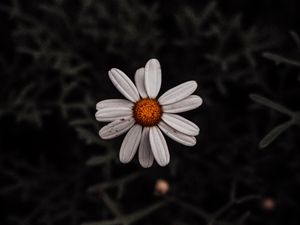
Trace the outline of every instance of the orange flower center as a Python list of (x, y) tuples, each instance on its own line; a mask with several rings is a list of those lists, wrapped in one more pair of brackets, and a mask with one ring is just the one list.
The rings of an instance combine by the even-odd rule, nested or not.
[(142, 99), (135, 103), (135, 104), (133, 108), (133, 114), (136, 121), (139, 124), (147, 127), (157, 125), (161, 119), (162, 113), (161, 107), (158, 102), (154, 99), (151, 99), (147, 98), (146, 99)]

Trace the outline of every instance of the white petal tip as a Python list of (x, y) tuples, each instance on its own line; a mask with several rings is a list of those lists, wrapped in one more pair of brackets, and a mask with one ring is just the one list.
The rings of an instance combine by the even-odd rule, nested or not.
[(142, 131), (142, 127), (140, 125), (136, 124), (128, 131), (122, 143), (119, 154), (119, 158), (122, 163), (126, 163), (130, 162), (133, 158), (135, 154), (140, 143), (141, 135)]
[(104, 140), (108, 140), (110, 138), (108, 138), (104, 135), (103, 134), (103, 133), (100, 129), (99, 134), (100, 138)]
[(176, 114), (163, 113), (162, 120), (171, 127), (180, 132), (186, 134), (184, 135), (192, 136), (196, 136), (198, 135), (200, 130), (198, 126), (194, 123), (188, 120), (183, 117)]
[(191, 147), (196, 145), (197, 142), (195, 137), (193, 137), (193, 142), (191, 142), (185, 145)]
[(189, 142), (183, 143), (182, 144), (188, 147), (192, 147), (196, 145), (197, 143), (197, 141), (195, 137), (194, 136), (190, 138), (192, 139), (189, 140)]
[(197, 88), (198, 86), (197, 82), (194, 80), (192, 80), (190, 81), (193, 86)]
[(152, 162), (150, 165), (147, 165), (141, 164), (141, 168), (142, 167), (146, 169), (151, 167), (152, 166)]
[(158, 60), (153, 58), (148, 61), (145, 66), (145, 87), (147, 94), (150, 98), (156, 98), (157, 94), (158, 95), (161, 85), (161, 68), (160, 64)]
[(162, 95), (159, 97), (158, 101), (159, 101), (161, 105), (166, 105), (174, 103), (182, 100), (186, 98), (192, 94), (197, 88), (197, 82), (195, 81), (187, 81), (170, 89)]
[(178, 102), (172, 103), (174, 104), (164, 105), (162, 106), (163, 110), (163, 112), (170, 113), (179, 113), (189, 111), (197, 108), (201, 106), (203, 102), (201, 97), (197, 95), (191, 95), (186, 98)]
[(146, 98), (148, 97), (146, 92), (145, 85), (145, 68), (143, 67), (141, 68), (140, 68), (136, 71), (135, 76), (135, 83), (139, 93), (142, 98)]
[(111, 68), (110, 72), (111, 70), (111, 72), (115, 71), (115, 72), (119, 70), (120, 69), (115, 68)]
[(198, 106), (196, 107), (199, 107), (203, 104), (203, 100), (200, 96), (196, 95), (190, 95), (195, 99), (195, 103), (194, 104)]
[(126, 164), (130, 162), (131, 160), (120, 158), (120, 162), (124, 164)]
[(152, 151), (154, 157), (157, 163), (161, 166), (165, 166), (169, 163), (170, 159), (170, 156), (167, 144), (165, 139), (163, 135), (158, 127), (155, 126), (150, 128), (149, 138)]
[(157, 162), (159, 166), (164, 167), (168, 165), (169, 164), (169, 160), (164, 162), (159, 161), (161, 162)]
[(135, 71), (138, 73), (144, 72), (144, 67), (142, 67), (138, 69)]
[(152, 63), (159, 64), (159, 63), (158, 59), (154, 58), (152, 58), (148, 60), (147, 63)]
[(113, 74), (113, 70), (115, 69), (112, 69), (108, 71), (109, 76), (111, 77)]
[(114, 85), (119, 91), (121, 93), (129, 100), (133, 102), (135, 102), (139, 100), (140, 99), (139, 94), (135, 86), (130, 79), (125, 73), (118, 69), (114, 68), (112, 68), (108, 73), (110, 79)]
[(203, 100), (199, 95), (198, 98), (199, 96), (198, 107), (199, 107), (203, 104)]
[(117, 68), (113, 68), (109, 70), (108, 73), (108, 74), (111, 80), (114, 76), (117, 76), (119, 70)]

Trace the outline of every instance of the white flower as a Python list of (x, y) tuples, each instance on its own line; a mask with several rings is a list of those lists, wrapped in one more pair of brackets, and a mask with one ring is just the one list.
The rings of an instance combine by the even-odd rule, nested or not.
[(140, 164), (145, 168), (150, 167), (155, 159), (160, 166), (166, 166), (170, 160), (170, 156), (167, 144), (162, 132), (172, 139), (186, 146), (193, 146), (197, 143), (195, 136), (199, 134), (199, 129), (197, 125), (190, 121), (174, 113), (179, 113), (191, 110), (199, 107), (202, 103), (202, 98), (196, 95), (190, 95), (197, 89), (197, 83), (194, 81), (189, 81), (181, 84), (169, 90), (157, 99), (158, 94), (161, 86), (161, 68), (158, 59), (151, 59), (146, 63), (145, 68), (141, 68), (136, 71), (135, 78), (135, 85), (121, 70), (113, 68), (109, 72), (109, 77), (114, 85), (128, 100), (122, 99), (112, 99), (100, 101), (96, 106), (97, 111), (95, 116), (98, 121), (105, 122), (112, 122), (100, 129), (99, 134), (102, 139), (110, 139), (119, 136), (128, 131), (121, 146), (119, 156), (121, 163), (127, 163), (131, 161), (137, 150)]

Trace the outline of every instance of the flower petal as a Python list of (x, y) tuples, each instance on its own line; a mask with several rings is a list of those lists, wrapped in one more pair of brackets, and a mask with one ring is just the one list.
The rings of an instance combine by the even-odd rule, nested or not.
[(142, 130), (142, 126), (135, 124), (129, 131), (126, 135), (122, 143), (119, 155), (120, 161), (123, 163), (127, 163), (131, 161), (135, 154), (140, 143), (141, 136)]
[(151, 148), (149, 138), (149, 127), (144, 127), (143, 130), (140, 144), (138, 152), (139, 156), (139, 161), (142, 167), (147, 168), (151, 167), (153, 163), (154, 159)]
[(104, 100), (98, 103), (97, 103), (96, 107), (98, 111), (96, 112), (95, 116), (98, 121), (104, 122), (108, 122), (123, 118), (129, 116), (133, 115), (132, 106), (133, 108), (133, 103), (127, 100), (123, 99), (110, 99), (108, 100)]
[(199, 134), (199, 128), (197, 125), (181, 116), (174, 114), (163, 113), (162, 120), (170, 126), (178, 131), (191, 136), (195, 136)]
[(142, 98), (147, 98), (148, 96), (146, 92), (145, 85), (145, 70), (142, 66), (142, 68), (138, 69), (135, 74), (135, 83), (139, 93)]
[(111, 80), (115, 87), (129, 100), (133, 102), (135, 102), (139, 100), (140, 98), (137, 90), (135, 86), (131, 80), (129, 79), (127, 75), (120, 70), (115, 68), (113, 68), (108, 72)]
[(192, 136), (187, 135), (180, 132), (171, 127), (162, 121), (158, 124), (158, 125), (161, 130), (169, 137), (175, 141), (184, 145), (189, 146), (194, 146), (196, 143), (196, 138)]
[(156, 98), (160, 90), (161, 84), (161, 67), (159, 61), (156, 59), (151, 59), (146, 63), (145, 70), (145, 88), (147, 93), (150, 98)]
[(157, 162), (160, 166), (165, 166), (169, 163), (170, 159), (170, 156), (167, 144), (165, 139), (158, 127), (154, 126), (152, 127), (150, 127), (149, 138), (152, 151), (154, 157)]
[(182, 100), (172, 104), (162, 106), (163, 112), (172, 113), (179, 113), (192, 110), (193, 109), (198, 108), (201, 104), (202, 106), (203, 101), (201, 97), (196, 95), (191, 95), (186, 98)]
[(101, 110), (105, 108), (118, 108), (116, 107), (125, 108), (132, 108), (134, 104), (131, 102), (125, 99), (109, 99), (101, 101), (96, 104), (96, 108), (97, 110)]
[(169, 90), (162, 95), (158, 100), (161, 105), (165, 105), (174, 103), (179, 101), (185, 98), (193, 93), (197, 88), (197, 82), (195, 81), (190, 81), (183, 83)]
[(133, 117), (128, 117), (124, 118), (116, 120), (101, 128), (99, 132), (99, 136), (103, 139), (111, 139), (117, 137), (121, 135), (127, 131), (134, 125), (135, 121)]

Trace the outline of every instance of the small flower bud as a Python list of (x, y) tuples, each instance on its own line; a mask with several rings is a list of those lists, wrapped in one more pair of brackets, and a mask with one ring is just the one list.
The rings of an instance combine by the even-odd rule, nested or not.
[(269, 197), (265, 198), (264, 198), (261, 203), (261, 206), (264, 210), (269, 211), (274, 210), (275, 206), (276, 208), (276, 203), (274, 199)]
[(161, 196), (167, 194), (167, 193), (169, 190), (170, 189), (169, 182), (163, 179), (159, 179), (156, 181), (155, 188), (155, 195)]

